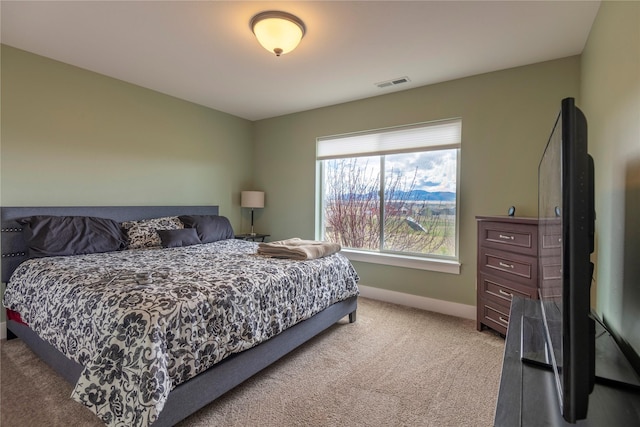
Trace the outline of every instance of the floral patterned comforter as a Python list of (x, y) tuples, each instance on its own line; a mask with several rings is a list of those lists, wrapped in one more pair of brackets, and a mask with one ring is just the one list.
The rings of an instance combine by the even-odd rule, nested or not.
[(358, 294), (357, 274), (348, 260), (340, 254), (309, 261), (297, 261), (266, 258), (256, 254), (257, 243), (235, 240), (225, 240), (214, 243), (167, 249), (141, 249), (99, 254), (32, 259), (25, 262), (16, 269), (5, 291), (4, 302), (6, 307), (19, 313), (24, 321), (40, 336), (84, 368), (72, 394), (73, 398), (92, 409), (106, 424), (114, 426), (148, 426), (157, 418), (171, 389), (207, 369), (229, 355), (252, 347), (337, 302)]

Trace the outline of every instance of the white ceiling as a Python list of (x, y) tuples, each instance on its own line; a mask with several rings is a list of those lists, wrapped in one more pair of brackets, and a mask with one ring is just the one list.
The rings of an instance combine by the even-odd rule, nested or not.
[[(0, 6), (2, 43), (251, 120), (273, 117), (454, 79), (578, 54), (582, 52), (599, 5), (598, 1), (300, 1), (293, 2), (233, 1), (2, 1)], [(264, 10), (282, 10), (295, 14), (306, 23), (307, 33), (296, 50), (280, 57), (267, 52), (256, 41), (249, 27), (250, 17)], [(411, 82), (383, 89), (377, 88), (376, 83), (406, 76)]]

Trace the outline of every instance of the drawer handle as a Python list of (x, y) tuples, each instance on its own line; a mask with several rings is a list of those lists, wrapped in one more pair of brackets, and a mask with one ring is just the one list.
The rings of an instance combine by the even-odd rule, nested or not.
[(507, 235), (499, 234), (499, 238), (501, 239), (508, 240), (514, 240), (514, 236), (510, 235)]
[(507, 297), (512, 298), (513, 296), (513, 294), (505, 291), (501, 289), (499, 289), (499, 293), (505, 296), (509, 296)]
[(508, 324), (508, 319), (503, 318), (505, 317), (499, 316), (499, 320), (506, 324)]
[(514, 267), (514, 265), (512, 264), (508, 264), (503, 262), (499, 262), (499, 265), (502, 267), (513, 269)]

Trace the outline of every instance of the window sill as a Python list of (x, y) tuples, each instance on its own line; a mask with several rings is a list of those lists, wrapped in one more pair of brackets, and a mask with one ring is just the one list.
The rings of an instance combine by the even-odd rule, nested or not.
[(457, 261), (432, 258), (425, 258), (410, 256), (379, 253), (359, 251), (351, 249), (344, 249), (341, 251), (349, 260), (354, 261), (378, 264), (417, 269), (455, 274), (460, 274), (460, 263)]

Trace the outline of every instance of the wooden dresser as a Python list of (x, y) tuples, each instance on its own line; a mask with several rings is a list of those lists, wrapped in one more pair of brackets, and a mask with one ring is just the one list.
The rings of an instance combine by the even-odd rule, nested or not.
[(537, 299), (538, 275), (538, 218), (498, 216), (476, 216), (478, 233), (477, 264), (477, 330), (481, 330), (486, 326), (504, 335), (507, 331), (512, 297), (515, 295), (527, 298)]

